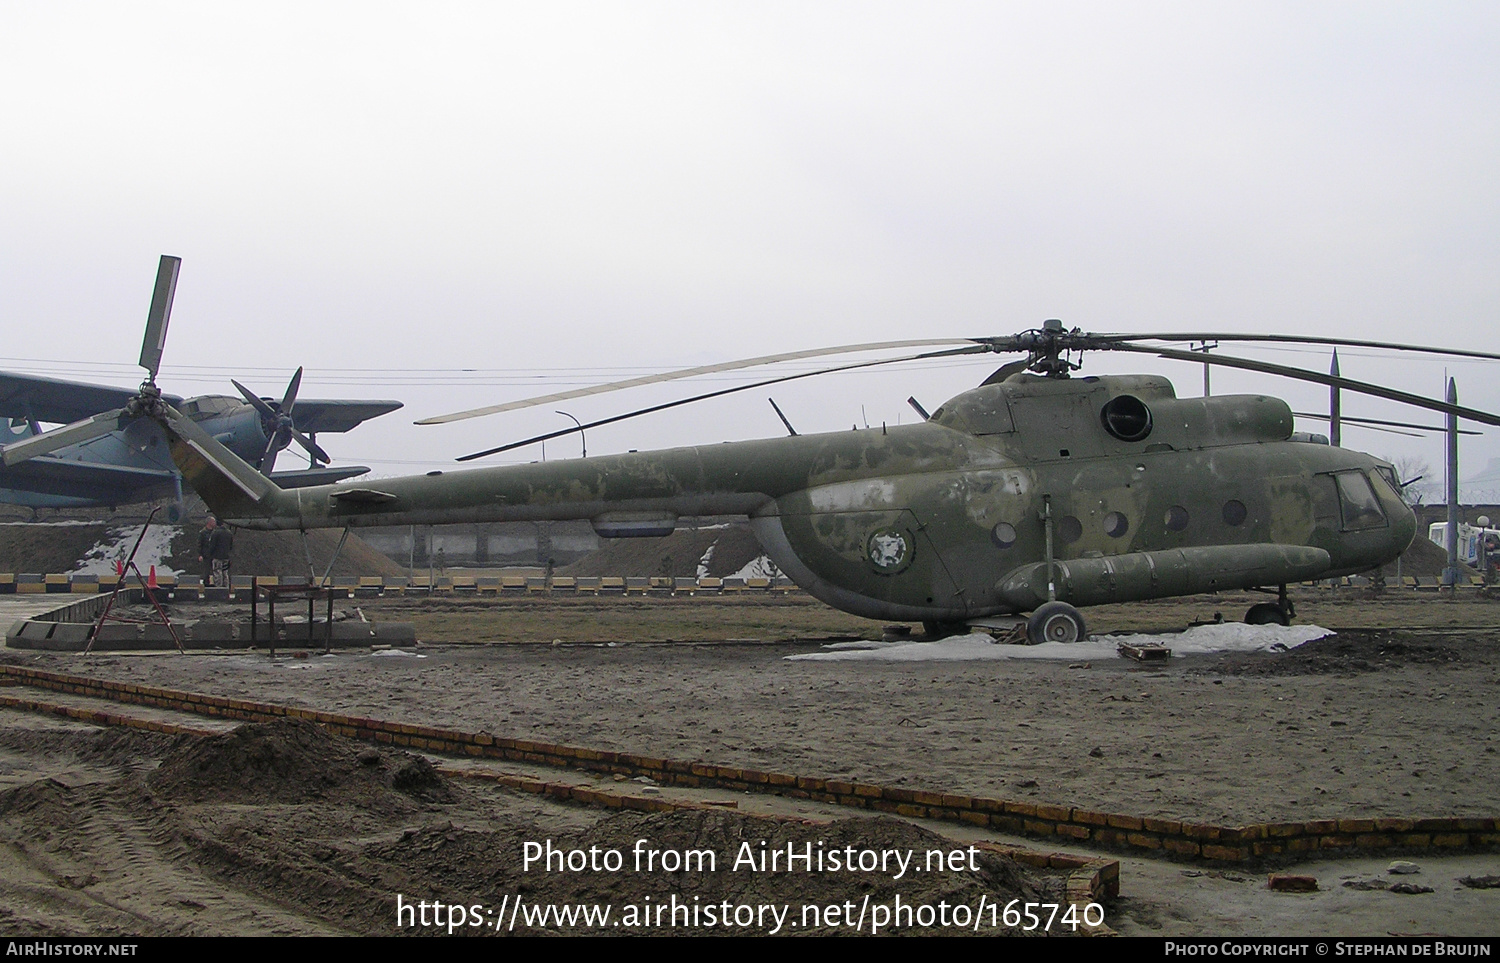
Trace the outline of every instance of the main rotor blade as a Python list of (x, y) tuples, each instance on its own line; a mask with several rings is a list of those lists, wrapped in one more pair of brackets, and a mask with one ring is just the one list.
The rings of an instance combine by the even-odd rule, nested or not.
[[(1372, 426), (1384, 426), (1414, 429), (1427, 432), (1446, 432), (1446, 427), (1384, 420), (1359, 418), (1341, 415), (1340, 420), (1347, 423)], [(1330, 421), (1329, 413), (1293, 412), (1294, 416), (1324, 421)], [(1472, 435), (1483, 435), (1480, 431), (1469, 429), (1459, 429), (1459, 434)]]
[(1165, 358), (1199, 364), (1213, 364), (1276, 375), (1338, 388), (1458, 416), (1469, 420), (1500, 427), (1500, 416), (1477, 410), (1434, 400), (1417, 395), (1368, 383), (1308, 370), (1269, 363), (1204, 352), (1193, 352), (1116, 342), (1099, 345), (1094, 350), (1114, 350), (1156, 355)]
[(174, 444), (181, 443), (189, 448), (221, 477), (215, 484), (220, 486), (226, 481), (236, 487), (253, 502), (257, 503), (278, 489), (274, 483), (253, 474), (244, 475), (220, 457), (220, 453), (230, 454), (220, 445), (199, 425), (170, 405), (164, 403), (157, 419), (169, 433), (169, 437), (175, 436)]
[(972, 345), (968, 347), (851, 364), (785, 376), (719, 390), (644, 408), (581, 425), (558, 430), (487, 450), (458, 457), (456, 461), (469, 461), (580, 431), (613, 423), (643, 415), (741, 391), (759, 388), (794, 380), (826, 374), (921, 359), (987, 353), (991, 350), (988, 345)]
[(31, 458), (70, 446), (83, 443), (119, 430), (125, 409), (114, 409), (68, 425), (3, 446), (3, 462), (9, 468)]
[(148, 381), (154, 383), (161, 361), (181, 260), (177, 257), (162, 255), (160, 261), (144, 336), (139, 364), (148, 371)]
[(1468, 350), (1366, 340), (1269, 334), (1247, 334), (1182, 332), (1178, 333), (1131, 334), (1089, 333), (1085, 337), (1113, 342), (1151, 340), (1178, 341), (1271, 342), (1278, 343), (1362, 347), (1494, 360), (1500, 360), (1500, 354)]
[[(1369, 430), (1384, 433), (1395, 434), (1410, 437), (1421, 438), (1426, 437), (1418, 432), (1381, 426), (1376, 424), (1351, 423), (1349, 419), (1341, 418), (1341, 422), (1347, 427), (1363, 430)], [(1329, 416), (1312, 416), (1312, 420), (1330, 421)]]
[(972, 343), (973, 339), (946, 338), (911, 340), (858, 344), (777, 354), (684, 369), (546, 395), (419, 420), (414, 424), (423, 425), (442, 424), (495, 413), (568, 400), (600, 393), (708, 374), (718, 373), (780, 362), (875, 350)]

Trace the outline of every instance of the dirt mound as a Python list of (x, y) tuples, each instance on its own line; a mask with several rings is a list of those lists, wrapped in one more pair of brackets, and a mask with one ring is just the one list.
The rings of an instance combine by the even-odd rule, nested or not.
[[(111, 569), (115, 558), (124, 559), (139, 532), (139, 523), (124, 519), (111, 523), (55, 521), (37, 524), (14, 522), (0, 523), (0, 572), (33, 573), (65, 573), (75, 570), (98, 544), (118, 541), (122, 547), (107, 558)], [(233, 569), (237, 575), (307, 575), (308, 564), (298, 532), (266, 532), (235, 529)], [(334, 566), (333, 575), (398, 577), (406, 574), (406, 570), (352, 532)], [(200, 574), (203, 566), (197, 561), (198, 533), (203, 525), (202, 518), (172, 528), (170, 551), (160, 561), (169, 569), (190, 574)], [(317, 574), (323, 574), (339, 542), (340, 531), (318, 530), (307, 533), (308, 545)], [(137, 558), (143, 570), (154, 560)]]
[(1484, 636), (1427, 635), (1417, 632), (1382, 630), (1342, 630), (1338, 634), (1311, 641), (1282, 653), (1242, 653), (1224, 656), (1194, 671), (1241, 676), (1285, 676), (1347, 674), (1394, 670), (1413, 664), (1462, 666), (1471, 664), (1492, 645)]
[(29, 524), (12, 522), (0, 525), (0, 572), (31, 573), (59, 573), (71, 571), (90, 549), (105, 539), (112, 526), (104, 524)]
[[(256, 531), (237, 527), (234, 531), (233, 573), (245, 575), (308, 575), (308, 564), (299, 532)], [(407, 571), (354, 533), (350, 534), (332, 571), (334, 576), (360, 576), (401, 577)], [(200, 575), (202, 567), (197, 558), (198, 534), (202, 527), (202, 518), (186, 526), (173, 538), (171, 555), (164, 561), (177, 571)], [(308, 546), (317, 574), (324, 574), (342, 533), (334, 530), (314, 530), (307, 533)]]
[(747, 524), (742, 522), (697, 529), (680, 529), (663, 538), (604, 539), (599, 550), (557, 571), (561, 574), (571, 576), (697, 577), (700, 563), (706, 568), (708, 577), (724, 577), (733, 574), (764, 553)]
[[(1447, 554), (1444, 548), (1430, 541), (1421, 531), (1400, 559), (1402, 575), (1425, 580), (1439, 578), (1447, 564)], [(1392, 579), (1397, 571), (1395, 562), (1382, 567), (1383, 574)], [(1460, 569), (1465, 578), (1477, 571), (1470, 566), (1460, 563)]]
[[(612, 907), (613, 922), (591, 932), (628, 932), (630, 914), (674, 903), (698, 908), (734, 905), (826, 906), (836, 904), (905, 904), (979, 904), (982, 897), (1001, 906), (1013, 899), (1059, 902), (1063, 894), (1061, 878), (1036, 875), (1009, 859), (976, 852), (971, 866), (967, 848), (912, 824), (888, 818), (851, 818), (822, 826), (774, 820), (730, 812), (697, 810), (652, 814), (622, 813), (604, 819), (587, 830), (562, 837), (520, 825), (498, 831), (473, 831), (446, 825), (408, 832), (398, 841), (372, 845), (362, 853), (364, 866), (382, 866), (392, 882), (441, 888), (451, 901), (497, 906), (506, 894), (522, 893), (529, 903), (587, 903)], [(873, 871), (785, 868), (788, 849), (794, 853), (833, 854), (892, 852), (906, 854), (912, 862), (898, 880), (895, 865)], [(522, 866), (523, 846), (544, 841), (556, 850), (620, 854), (620, 870), (570, 871)], [(726, 927), (709, 916), (684, 914), (669, 929), (674, 934), (769, 933), (774, 925), (769, 921)], [(702, 858), (690, 869), (635, 868), (637, 841), (647, 844), (658, 860), (691, 851), (714, 854), (711, 863)], [(951, 854), (956, 848), (964, 850), (963, 867), (947, 871), (914, 871), (931, 849)], [(808, 934), (850, 932), (849, 924), (810, 926), (797, 915), (782, 931)], [(763, 861), (779, 851), (782, 861), (774, 871)], [(979, 930), (991, 936), (1003, 931), (986, 922)], [(568, 928), (569, 934), (591, 933), (585, 925)], [(923, 928), (892, 928), (891, 932), (929, 932)], [(641, 932), (665, 932), (654, 924)], [(545, 931), (518, 928), (515, 933)]]
[(99, 766), (133, 768), (149, 763), (172, 743), (173, 737), (164, 734), (122, 728), (65, 730), (7, 728), (0, 731), (0, 748), (27, 753), (44, 753), (56, 757), (70, 757)]
[(202, 802), (300, 802), (343, 796), (366, 796), (392, 790), (428, 801), (449, 801), (453, 793), (425, 759), (405, 753), (362, 748), (349, 741), (334, 737), (316, 725), (301, 719), (242, 725), (224, 736), (182, 736), (163, 757), (160, 767), (148, 780), (153, 790), (159, 794)]
[(49, 818), (72, 811), (76, 794), (74, 789), (54, 778), (47, 778), (10, 789), (0, 794), (0, 815), (10, 818), (22, 816), (35, 817), (40, 814)]

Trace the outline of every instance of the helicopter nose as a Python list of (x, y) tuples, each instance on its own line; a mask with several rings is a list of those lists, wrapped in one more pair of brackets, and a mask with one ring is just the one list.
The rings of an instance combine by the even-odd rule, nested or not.
[(1403, 501), (1398, 499), (1394, 508), (1390, 513), (1391, 523), (1390, 530), (1393, 547), (1397, 555), (1405, 552), (1410, 546), (1414, 540), (1417, 532), (1417, 521), (1415, 513), (1412, 508)]

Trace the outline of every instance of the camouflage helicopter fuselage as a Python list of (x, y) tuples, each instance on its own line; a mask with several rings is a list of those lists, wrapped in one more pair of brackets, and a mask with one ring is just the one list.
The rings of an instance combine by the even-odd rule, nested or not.
[(946, 623), (1034, 610), (1051, 596), (1076, 606), (1277, 584), (1364, 571), (1398, 557), (1415, 535), (1415, 517), (1400, 499), (1390, 466), (1365, 454), (1292, 438), (1292, 413), (1284, 401), (1263, 395), (1178, 399), (1164, 377), (1126, 376), (1062, 379), (1019, 375), (961, 393), (920, 424), (509, 466), (281, 491), (186, 423), (166, 424), (182, 474), (231, 525), (283, 529), (464, 522), (590, 519), (602, 536), (666, 535), (680, 516), (744, 515), (772, 560), (810, 594), (841, 610), (872, 618)]

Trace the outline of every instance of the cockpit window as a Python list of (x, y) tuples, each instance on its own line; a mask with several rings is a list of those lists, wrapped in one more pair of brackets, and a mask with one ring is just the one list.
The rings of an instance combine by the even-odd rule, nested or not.
[(180, 410), (189, 417), (195, 420), (200, 420), (228, 412), (236, 408), (243, 406), (243, 402), (226, 396), (208, 395), (186, 401), (180, 406)]
[(1383, 527), (1387, 524), (1385, 515), (1367, 477), (1360, 471), (1339, 472), (1334, 476), (1338, 487), (1343, 530), (1354, 531)]
[(931, 421), (953, 429), (976, 435), (988, 435), (1015, 432), (1015, 425), (1005, 393), (993, 388), (980, 388), (966, 393), (950, 400), (932, 414)]

